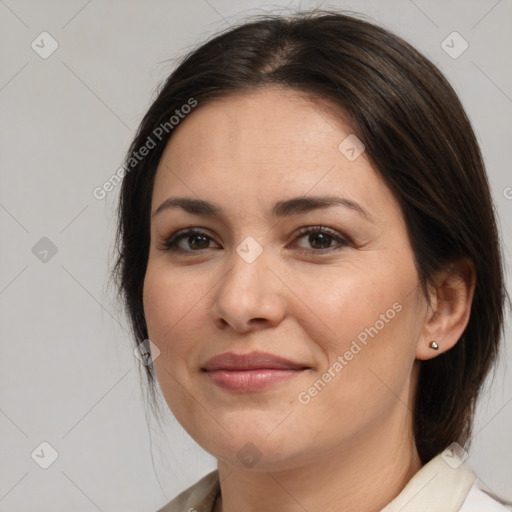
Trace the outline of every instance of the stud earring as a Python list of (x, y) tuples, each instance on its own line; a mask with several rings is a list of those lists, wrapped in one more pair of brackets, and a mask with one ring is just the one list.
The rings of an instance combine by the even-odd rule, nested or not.
[(437, 350), (439, 349), (439, 346), (437, 342), (435, 341), (431, 341), (429, 345), (432, 349)]

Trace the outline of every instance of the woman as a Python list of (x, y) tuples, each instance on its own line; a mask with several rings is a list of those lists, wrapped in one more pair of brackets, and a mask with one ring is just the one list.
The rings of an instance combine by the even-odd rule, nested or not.
[(152, 350), (153, 360), (145, 367), (153, 394), (156, 379), (173, 414), (193, 438), (218, 460), (218, 468), (164, 507), (160, 511), (263, 511), (272, 510), (414, 511), (506, 510), (497, 500), (484, 493), (475, 474), (464, 462), (471, 438), (472, 417), (480, 388), (498, 353), (506, 297), (499, 241), (486, 174), (476, 138), (456, 94), (435, 66), (400, 38), (370, 23), (335, 12), (315, 11), (289, 17), (269, 16), (227, 30), (192, 52), (168, 78), (143, 120), (127, 157), (119, 209), (117, 274), (137, 342)]

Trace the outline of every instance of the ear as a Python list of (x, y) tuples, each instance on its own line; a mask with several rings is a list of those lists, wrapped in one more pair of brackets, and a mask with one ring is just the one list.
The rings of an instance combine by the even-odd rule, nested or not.
[[(467, 325), (470, 315), (476, 280), (476, 274), (473, 262), (466, 257), (455, 262), (450, 263), (434, 277), (435, 284), (430, 294), (431, 305), (428, 309), (423, 329), (418, 341), (416, 352), (417, 359), (426, 360), (434, 357), (451, 349), (458, 341)], [(439, 345), (438, 351), (429, 346), (433, 340)]]

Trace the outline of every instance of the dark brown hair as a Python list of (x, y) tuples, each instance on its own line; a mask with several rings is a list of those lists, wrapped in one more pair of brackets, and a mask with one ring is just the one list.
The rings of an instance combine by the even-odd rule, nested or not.
[[(450, 350), (421, 364), (414, 409), (414, 435), (421, 459), (424, 464), (454, 441), (468, 448), (476, 401), (485, 378), (496, 358), (503, 327), (503, 314), (506, 297), (500, 243), (490, 191), (480, 150), (469, 120), (455, 92), (441, 73), (432, 63), (402, 39), (382, 28), (355, 16), (330, 11), (314, 10), (288, 16), (274, 15), (260, 17), (216, 35), (186, 56), (162, 85), (155, 100), (144, 117), (128, 153), (127, 160), (151, 138), (156, 144), (144, 158), (132, 166), (123, 179), (118, 214), (117, 250), (119, 256), (112, 272), (128, 313), (136, 345), (148, 338), (143, 307), (142, 293), (150, 242), (150, 213), (153, 184), (159, 160), (172, 132), (170, 126), (162, 139), (154, 137), (154, 130), (166, 123), (175, 112), (194, 99), (200, 107), (212, 99), (267, 86), (287, 87), (305, 93), (341, 109), (356, 135), (365, 145), (367, 154), (399, 202), (406, 223), (423, 292), (427, 298), (434, 274), (449, 262), (465, 257), (473, 262), (476, 272), (476, 287), (468, 325), (457, 344)], [(151, 393), (154, 398), (155, 378), (152, 366), (146, 366), (146, 373)]]

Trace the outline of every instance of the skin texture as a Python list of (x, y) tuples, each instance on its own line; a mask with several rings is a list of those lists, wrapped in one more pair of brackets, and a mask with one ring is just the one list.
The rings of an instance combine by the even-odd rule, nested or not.
[[(268, 87), (247, 94), (232, 95), (198, 107), (175, 131), (159, 164), (152, 199), (152, 214), (169, 197), (199, 198), (216, 203), (224, 211), (221, 217), (206, 217), (172, 207), (152, 216), (149, 260), (144, 285), (144, 306), (150, 339), (162, 350), (153, 367), (168, 405), (188, 433), (218, 461), (223, 496), (215, 509), (226, 511), (377, 511), (390, 502), (421, 467), (412, 433), (413, 396), (420, 362), (453, 347), (467, 324), (473, 291), (472, 267), (458, 261), (437, 276), (438, 288), (432, 292), (432, 308), (422, 295), (404, 220), (397, 201), (364, 153), (351, 162), (337, 148), (352, 131), (331, 108), (296, 91)], [(240, 354), (257, 350), (275, 354), (310, 367), (294, 378), (257, 393), (235, 393), (218, 388), (200, 368), (210, 357), (230, 351)], [(346, 206), (334, 206), (278, 219), (272, 217), (273, 203), (301, 195), (334, 195), (355, 201), (370, 214), (368, 219)], [(332, 367), (367, 327), (384, 324), (338, 372)], [(185, 228), (196, 228), (210, 238), (181, 238), (182, 253), (160, 249), (167, 236)], [(264, 251), (250, 264), (235, 250), (250, 235)], [(325, 226), (349, 242), (341, 245), (334, 238), (297, 234), (304, 226)], [(305, 404), (298, 400), (330, 367), (335, 376)], [(238, 454), (249, 451), (257, 461), (251, 468)], [(395, 315), (386, 322), (381, 317), (395, 304)], [(432, 339), (441, 345), (437, 352), (428, 347)]]

